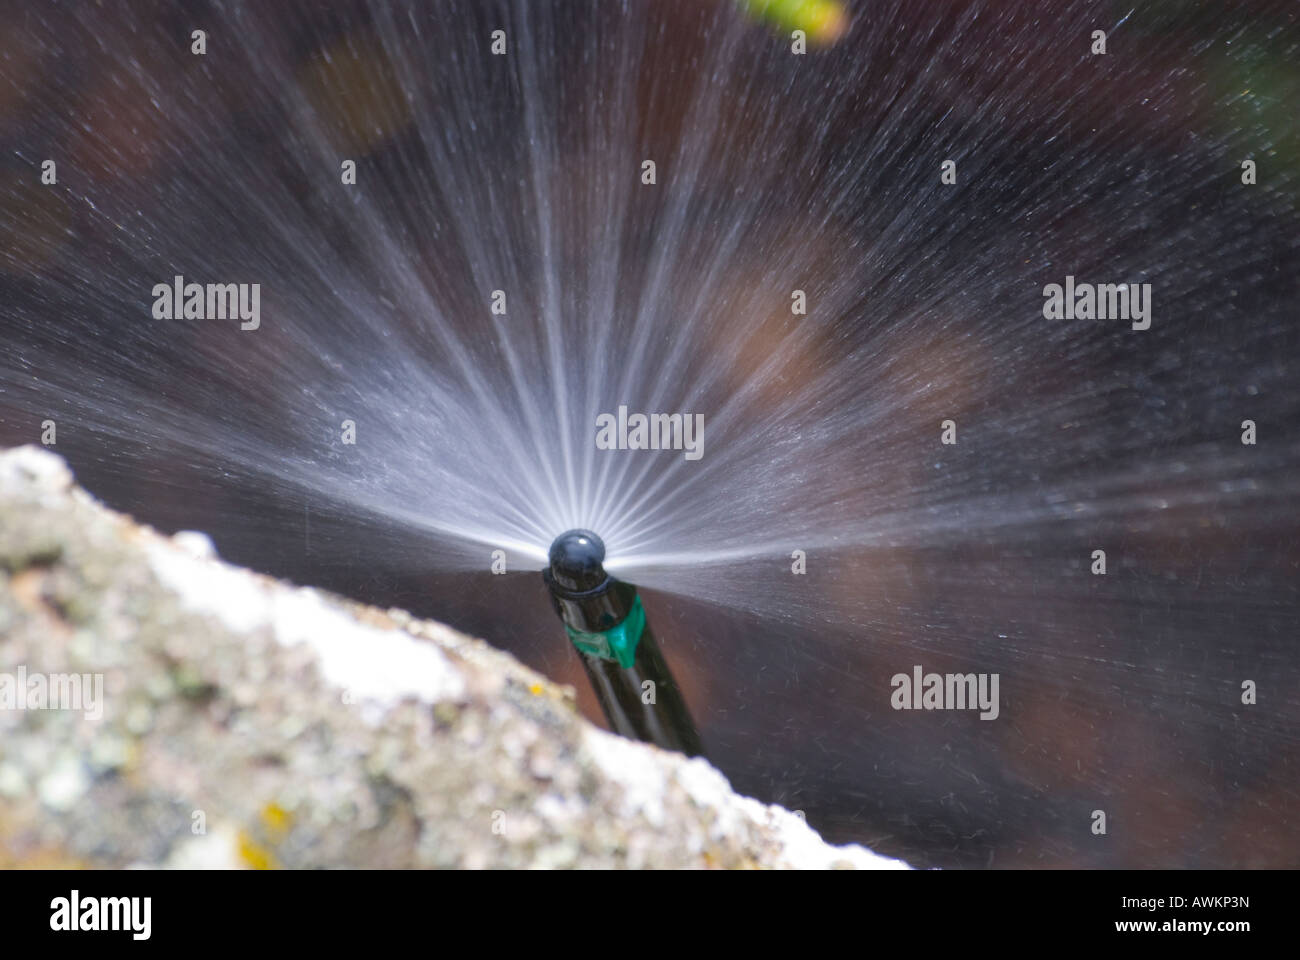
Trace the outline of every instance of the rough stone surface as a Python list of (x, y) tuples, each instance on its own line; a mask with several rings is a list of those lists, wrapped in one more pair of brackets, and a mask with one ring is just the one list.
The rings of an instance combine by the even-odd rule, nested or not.
[[(484, 643), (398, 610), (380, 611), (310, 589), (300, 589), (223, 564), (201, 533), (164, 537), (100, 506), (74, 483), (63, 461), (40, 448), (0, 451), (0, 866), (378, 867), (897, 867), (859, 846), (830, 847), (791, 812), (736, 795), (712, 766), (603, 733), (576, 714), (571, 694)], [(38, 690), (60, 676), (85, 675), (81, 709), (39, 709)], [(56, 690), (65, 703), (77, 691), (68, 684)]]

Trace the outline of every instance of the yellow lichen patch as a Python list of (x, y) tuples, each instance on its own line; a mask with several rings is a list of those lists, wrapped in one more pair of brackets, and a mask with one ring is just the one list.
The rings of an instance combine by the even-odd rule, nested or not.
[(240, 861), (253, 870), (265, 870), (276, 869), (278, 865), (273, 853), (267, 848), (258, 844), (248, 831), (241, 831), (239, 835), (238, 852)]
[(293, 817), (291, 813), (285, 810), (275, 803), (270, 803), (261, 810), (262, 824), (271, 841), (277, 843), (281, 840), (288, 831), (291, 825)]

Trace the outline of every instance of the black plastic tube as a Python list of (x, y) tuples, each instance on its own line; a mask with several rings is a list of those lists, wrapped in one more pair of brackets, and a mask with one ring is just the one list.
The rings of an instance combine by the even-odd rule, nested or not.
[(542, 573), (555, 607), (582, 662), (610, 726), (619, 734), (692, 756), (703, 754), (700, 739), (679, 687), (648, 624), (635, 586), (609, 576), (604, 569), (605, 547), (599, 537), (587, 530), (572, 530), (556, 538), (550, 549), (548, 568)]

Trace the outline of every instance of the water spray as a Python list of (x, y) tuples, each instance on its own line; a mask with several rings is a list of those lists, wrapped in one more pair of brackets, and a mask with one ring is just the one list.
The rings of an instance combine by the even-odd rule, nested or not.
[(542, 573), (555, 607), (579, 656), (610, 726), (620, 734), (694, 757), (703, 753), (700, 740), (682, 694), (651, 631), (636, 586), (613, 578), (604, 570), (605, 548), (602, 539), (587, 530), (570, 530), (555, 539), (549, 551), (549, 568)]

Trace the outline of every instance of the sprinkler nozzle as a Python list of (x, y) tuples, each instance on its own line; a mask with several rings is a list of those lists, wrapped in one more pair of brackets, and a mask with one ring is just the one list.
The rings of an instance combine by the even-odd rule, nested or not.
[(576, 529), (562, 534), (554, 540), (549, 552), (549, 567), (542, 573), (557, 610), (571, 632), (583, 634), (599, 634), (615, 629), (627, 619), (637, 601), (636, 588), (611, 578), (604, 569), (605, 549), (603, 541), (591, 531)]
[(603, 568), (605, 549), (603, 541), (595, 534), (586, 530), (576, 529), (567, 532), (556, 538), (549, 551), (549, 574), (556, 584), (563, 590), (579, 593), (587, 592), (601, 586), (609, 578)]
[(551, 594), (552, 601), (580, 658), (610, 725), (620, 734), (693, 756), (703, 753), (699, 738), (679, 688), (648, 625), (636, 587), (611, 576), (604, 570), (605, 545), (597, 534), (576, 528), (558, 536), (549, 550), (549, 566), (542, 576)]

